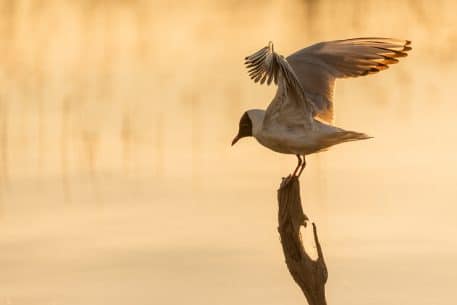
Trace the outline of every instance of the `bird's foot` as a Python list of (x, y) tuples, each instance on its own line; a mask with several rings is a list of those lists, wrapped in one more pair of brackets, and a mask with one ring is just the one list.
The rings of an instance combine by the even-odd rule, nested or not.
[(282, 178), (282, 182), (280, 186), (280, 189), (282, 189), (288, 186), (293, 180), (299, 178), (295, 175), (290, 174), (286, 177), (284, 177)]

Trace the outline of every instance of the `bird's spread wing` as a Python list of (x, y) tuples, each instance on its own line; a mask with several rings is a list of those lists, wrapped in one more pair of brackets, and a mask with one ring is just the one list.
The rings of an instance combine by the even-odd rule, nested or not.
[(357, 77), (375, 73), (387, 69), (390, 64), (394, 64), (398, 62), (398, 58), (407, 56), (407, 52), (411, 50), (410, 41), (385, 38), (353, 38), (355, 39), (338, 40), (318, 43), (298, 51), (287, 57), (287, 61), (293, 69), (305, 93), (305, 97), (313, 106), (313, 115), (330, 123), (333, 118), (333, 100), (334, 83), (336, 78)]
[(264, 124), (268, 124), (274, 121), (280, 121), (287, 126), (304, 124), (312, 119), (311, 110), (312, 105), (307, 102), (303, 88), (294, 71), (285, 58), (274, 51), (273, 45), (270, 41), (269, 45), (263, 48), (251, 55), (245, 58), (245, 64), (248, 69), (249, 76), (256, 82), (269, 85), (273, 82), (278, 85), (277, 93), (267, 109), (264, 120)]

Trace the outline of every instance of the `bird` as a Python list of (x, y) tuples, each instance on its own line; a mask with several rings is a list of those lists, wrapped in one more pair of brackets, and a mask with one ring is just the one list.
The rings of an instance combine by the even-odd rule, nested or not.
[(266, 109), (251, 109), (244, 112), (239, 122), (238, 133), (232, 141), (232, 146), (244, 137), (253, 137), (262, 145), (273, 151), (284, 154), (294, 154), (297, 158), (297, 165), (290, 177), (299, 177), (306, 166), (305, 156), (327, 150), (331, 146), (345, 142), (369, 139), (372, 138), (364, 133), (346, 130), (333, 125), (334, 110), (333, 97), (335, 80), (339, 78), (346, 78), (357, 77), (374, 74), (387, 69), (391, 65), (399, 62), (399, 58), (406, 57), (408, 52), (412, 49), (410, 40), (375, 37), (354, 38), (320, 42), (301, 49), (286, 57), (275, 52), (273, 43), (271, 41), (263, 48), (245, 58), (245, 64), (251, 79), (256, 83), (269, 85), (273, 83), (277, 86), (276, 94)]

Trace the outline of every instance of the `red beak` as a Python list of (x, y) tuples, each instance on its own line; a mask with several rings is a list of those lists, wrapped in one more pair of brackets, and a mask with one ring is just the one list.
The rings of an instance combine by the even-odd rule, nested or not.
[(240, 138), (238, 134), (233, 140), (231, 145), (233, 146), (233, 145), (237, 143)]

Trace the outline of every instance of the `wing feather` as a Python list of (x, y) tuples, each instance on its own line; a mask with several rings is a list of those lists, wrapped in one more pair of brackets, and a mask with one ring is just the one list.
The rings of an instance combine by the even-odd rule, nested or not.
[(270, 41), (269, 45), (250, 55), (245, 58), (245, 64), (248, 70), (248, 75), (253, 81), (257, 83), (270, 85), (272, 83), (278, 84), (278, 90), (273, 100), (268, 107), (266, 113), (266, 121), (273, 119), (279, 119), (288, 124), (304, 124), (312, 119), (312, 105), (307, 101), (304, 90), (294, 71), (285, 58), (274, 51), (273, 45)]
[(377, 73), (386, 69), (391, 65), (399, 62), (398, 58), (407, 57), (407, 52), (411, 50), (411, 41), (387, 38), (371, 37), (366, 38), (356, 38), (341, 40), (323, 42), (312, 45), (296, 52), (287, 57), (287, 61), (291, 66), (304, 90), (305, 96), (313, 106), (313, 112), (317, 117), (330, 122), (333, 118), (333, 99), (334, 83), (336, 78), (340, 78), (357, 77)]

